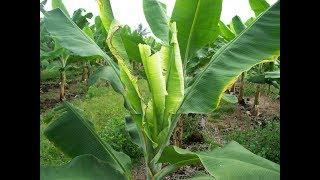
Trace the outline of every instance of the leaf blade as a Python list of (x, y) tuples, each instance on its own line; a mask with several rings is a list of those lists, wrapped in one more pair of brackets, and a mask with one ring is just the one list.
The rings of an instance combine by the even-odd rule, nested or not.
[(248, 70), (255, 65), (262, 62), (266, 58), (271, 56), (278, 52), (280, 48), (279, 36), (280, 34), (279, 30), (280, 24), (280, 3), (278, 2), (272, 6), (249, 27), (245, 30), (237, 37), (219, 50), (213, 57), (209, 63), (196, 79), (187, 92), (181, 107), (179, 111), (182, 113), (205, 113), (210, 112), (215, 109), (218, 105), (222, 96), (222, 94), (231, 83), (243, 72)]

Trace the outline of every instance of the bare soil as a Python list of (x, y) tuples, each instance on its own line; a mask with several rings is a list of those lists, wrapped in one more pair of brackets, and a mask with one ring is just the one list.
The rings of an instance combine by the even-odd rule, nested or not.
[[(50, 83), (41, 83), (40, 88), (40, 97), (45, 97), (41, 99), (40, 100), (40, 108), (41, 112), (45, 111), (54, 107), (59, 103), (61, 102), (59, 98), (59, 95), (60, 87), (58, 82), (52, 82)], [(79, 80), (73, 80), (68, 83), (67, 84), (65, 92), (66, 92), (66, 100), (71, 100), (79, 96), (85, 95), (83, 93), (79, 92), (78, 93), (79, 87)]]

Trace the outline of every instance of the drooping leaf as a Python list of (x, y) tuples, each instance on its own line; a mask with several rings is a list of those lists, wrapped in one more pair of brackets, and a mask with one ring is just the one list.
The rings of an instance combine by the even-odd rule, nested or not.
[(88, 82), (89, 86), (93, 85), (101, 79), (103, 79), (109, 82), (111, 82), (112, 87), (114, 88), (116, 92), (121, 93), (125, 92), (124, 91), (124, 88), (121, 82), (119, 77), (115, 75), (114, 69), (109, 66), (103, 66), (99, 68), (89, 77), (89, 78)]
[(126, 116), (125, 119), (126, 129), (130, 136), (132, 142), (139, 146), (140, 147), (142, 147), (142, 143), (140, 138), (137, 125), (134, 121), (131, 116)]
[(176, 22), (178, 31), (178, 40), (180, 48), (183, 64), (185, 64), (188, 58), (193, 57), (196, 52), (207, 44), (213, 42), (217, 37), (219, 33), (218, 25), (220, 17), (222, 5), (222, 0), (194, 0), (190, 1), (186, 0), (176, 0), (174, 8), (172, 15), (171, 20)]
[(200, 161), (208, 172), (216, 179), (226, 179), (231, 180), (246, 179), (250, 180), (261, 179), (280, 179), (280, 166), (273, 162), (256, 155), (246, 149), (236, 142), (233, 141), (221, 148), (217, 148), (211, 151), (207, 152), (191, 152), (187, 150), (181, 149), (177, 147), (171, 146), (166, 147), (161, 156), (158, 162), (167, 162), (171, 164), (176, 164), (188, 161), (193, 162)]
[(51, 4), (52, 2), (52, 9), (54, 9), (59, 8), (63, 13), (69, 17), (70, 17), (70, 16), (65, 6), (66, 5), (64, 5), (62, 0), (52, 0)]
[(83, 56), (93, 56), (98, 55), (104, 58), (111, 66), (115, 68), (115, 71), (117, 71), (116, 65), (108, 55), (89, 37), (69, 18), (64, 15), (60, 9), (54, 9), (56, 10), (49, 11), (46, 17), (45, 22), (46, 27), (52, 36), (58, 40), (59, 44), (65, 48), (68, 49), (74, 53)]
[(235, 35), (221, 20), (219, 23), (219, 27), (221, 36), (227, 40), (227, 41), (231, 41), (235, 36)]
[[(80, 56), (85, 56), (83, 57), (92, 56), (101, 56), (113, 69), (112, 73), (115, 73), (114, 76), (119, 76), (119, 71), (117, 66), (109, 56), (87, 35), (78, 27), (76, 25), (72, 20), (64, 15), (60, 9), (56, 9), (48, 12), (46, 17), (45, 22), (46, 27), (50, 33), (63, 47)], [(120, 78), (109, 79), (114, 84), (118, 84), (121, 83), (116, 81)]]
[(64, 153), (70, 157), (73, 158), (80, 155), (89, 154), (93, 155), (99, 159), (107, 162), (122, 173), (128, 174), (131, 165), (131, 161), (129, 157), (125, 154), (121, 152), (115, 152), (110, 145), (103, 143), (94, 130), (91, 123), (83, 117), (81, 111), (73, 106), (73, 105), (65, 101), (64, 106), (65, 112), (56, 120), (51, 123), (45, 131), (44, 133), (47, 138)]
[(130, 64), (129, 62), (129, 58), (127, 53), (123, 42), (120, 34), (122, 26), (121, 28), (120, 24), (115, 20), (111, 23), (107, 38), (107, 44), (110, 50), (113, 55), (118, 61), (120, 60), (124, 62), (128, 65)]
[(98, 1), (99, 12), (102, 23), (106, 31), (108, 32), (111, 24), (114, 19), (114, 17), (112, 9), (110, 2), (110, 0), (98, 0), (97, 3)]
[(100, 180), (110, 179), (115, 180), (126, 180), (125, 176), (113, 167), (107, 163), (98, 159), (92, 155), (81, 155), (76, 157), (70, 162), (66, 164), (59, 166), (42, 166), (40, 169), (40, 180), (56, 180), (60, 179), (67, 180), (93, 180), (91, 179)]
[(143, 0), (143, 9), (145, 16), (146, 19), (154, 35), (160, 39), (165, 43), (168, 44), (169, 42), (169, 20), (166, 14), (166, 8), (165, 4), (162, 3), (157, 0)]
[(196, 78), (191, 86), (187, 91), (184, 100), (180, 109), (180, 113), (208, 113), (215, 109), (218, 105), (223, 94), (228, 86), (235, 81), (236, 78), (243, 72), (248, 70), (255, 65), (264, 62), (263, 59), (267, 58), (279, 52), (280, 46), (279, 38), (280, 26), (280, 3), (277, 2), (260, 16), (255, 21), (252, 25), (241, 33), (233, 40), (219, 50), (200, 74)]
[(235, 33), (237, 35), (241, 33), (246, 27), (245, 26), (242, 22), (239, 16), (234, 16), (232, 19), (231, 28)]
[(255, 15), (256, 16), (260, 15), (263, 12), (270, 6), (266, 1), (267, 0), (249, 0), (249, 3), (252, 10), (254, 11)]

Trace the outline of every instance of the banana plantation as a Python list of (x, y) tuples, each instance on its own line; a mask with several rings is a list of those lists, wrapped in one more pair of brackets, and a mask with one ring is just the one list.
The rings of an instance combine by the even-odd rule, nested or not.
[[(40, 104), (41, 109), (40, 134), (40, 176), (42, 180), (116, 180), (120, 179), (135, 180), (166, 180), (181, 179), (204, 180), (219, 179), (236, 180), (240, 179), (251, 180), (262, 179), (271, 180), (280, 179), (280, 1), (272, 3), (262, 0), (242, 0), (251, 7), (252, 17), (245, 19), (235, 14), (228, 24), (220, 18), (223, 11), (233, 11), (223, 6), (223, 0), (175, 0), (172, 12), (168, 15), (168, 5), (159, 0), (141, 0), (141, 6), (147, 25), (141, 23), (135, 27), (120, 23), (116, 15), (121, 9), (113, 7), (112, 0), (94, 0), (98, 15), (88, 11), (88, 7), (82, 7), (71, 13), (65, 0), (40, 1), (40, 59), (41, 63)], [(128, 16), (135, 16), (130, 12), (126, 12)]]

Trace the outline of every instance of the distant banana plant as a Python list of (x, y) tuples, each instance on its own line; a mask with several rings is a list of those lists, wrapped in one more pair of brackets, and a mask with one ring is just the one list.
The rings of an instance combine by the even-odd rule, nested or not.
[[(86, 58), (78, 56), (60, 45), (57, 41), (55, 37), (51, 36), (51, 35), (47, 30), (42, 19), (40, 29), (40, 43), (41, 51), (40, 56), (42, 66), (44, 69), (44, 71), (50, 71), (58, 69), (60, 72), (60, 99), (61, 101), (65, 100), (65, 95), (66, 95), (65, 91), (67, 83), (66, 71), (71, 68), (79, 68), (74, 64), (80, 62), (82, 65), (83, 71), (82, 80), (87, 81), (89, 77), (90, 71), (89, 69), (90, 63), (94, 58)], [(89, 37), (93, 39), (93, 31), (89, 28), (89, 24), (88, 19), (92, 18), (92, 13), (88, 13), (82, 14), (86, 11), (81, 8), (74, 12), (72, 18), (71, 16), (72, 21), (86, 33), (87, 33)], [(69, 17), (69, 15), (62, 1), (60, 0), (52, 0), (52, 9), (58, 8), (62, 10), (65, 15)], [(42, 12), (46, 17), (47, 13), (43, 7), (45, 2), (40, 3)]]
[[(251, 69), (248, 73), (248, 82), (255, 83), (256, 85), (256, 89), (254, 101), (253, 105), (251, 109), (251, 115), (256, 116), (260, 115), (259, 114), (259, 102), (261, 87), (262, 84), (268, 84), (269, 86), (269, 92), (270, 90), (270, 86), (273, 86), (280, 91), (280, 65), (278, 61), (271, 61), (273, 62), (268, 62), (263, 64), (259, 64)], [(277, 59), (279, 58), (277, 57), (273, 57)]]
[[(279, 50), (280, 3), (278, 2), (263, 12), (253, 23), (215, 53), (205, 67), (187, 83), (186, 68), (189, 61), (195, 56), (197, 51), (216, 40), (219, 34), (219, 29), (218, 25), (222, 6), (222, 0), (196, 0), (192, 1), (176, 0), (174, 9), (171, 18), (167, 18), (165, 5), (156, 0), (143, 0), (143, 6), (146, 19), (154, 35), (162, 41), (160, 50), (155, 51), (148, 45), (144, 43), (131, 44), (132, 48), (127, 49), (121, 35), (121, 27), (114, 18), (109, 0), (98, 0), (101, 20), (108, 34), (107, 43), (112, 55), (116, 58), (116, 62), (112, 59), (67, 16), (59, 8), (48, 12), (45, 22), (47, 29), (58, 41), (63, 47), (80, 56), (89, 57), (98, 56), (104, 59), (108, 65), (104, 67), (103, 78), (109, 81), (113, 88), (123, 96), (125, 106), (131, 115), (125, 118), (126, 128), (133, 142), (139, 146), (144, 153), (147, 180), (159, 180), (183, 166), (193, 164), (202, 164), (208, 173), (200, 176), (193, 177), (193, 179), (279, 179), (280, 173), (279, 165), (252, 153), (237, 143), (233, 141), (222, 148), (218, 148), (208, 152), (193, 152), (169, 145), (169, 141), (181, 114), (196, 113), (208, 113), (216, 109), (225, 91), (238, 77), (241, 73), (248, 70)], [(50, 124), (45, 131), (46, 137), (67, 155), (74, 159), (66, 165), (54, 167), (41, 167), (41, 179), (133, 179), (131, 172), (131, 160), (126, 154), (113, 150), (110, 145), (103, 143), (96, 133), (92, 123), (81, 115), (81, 111), (66, 101), (61, 116)], [(135, 59), (142, 62), (151, 96), (150, 100), (144, 99), (141, 95), (137, 79), (132, 73), (129, 59), (138, 54)]]

